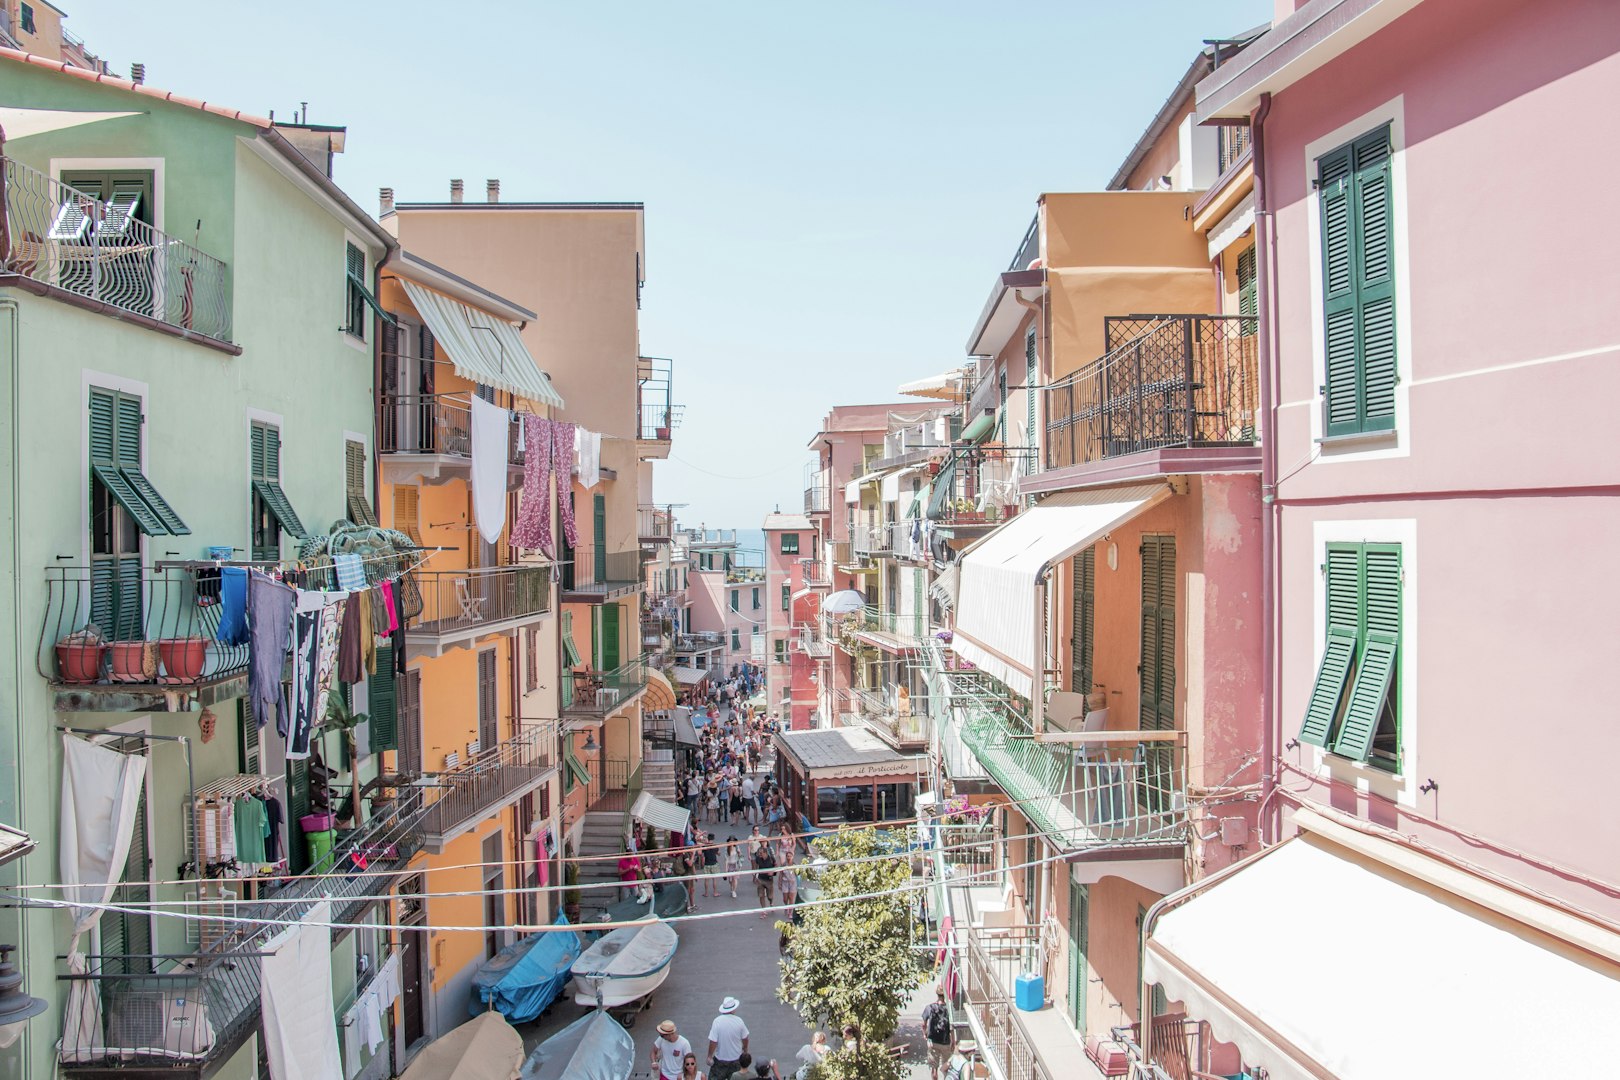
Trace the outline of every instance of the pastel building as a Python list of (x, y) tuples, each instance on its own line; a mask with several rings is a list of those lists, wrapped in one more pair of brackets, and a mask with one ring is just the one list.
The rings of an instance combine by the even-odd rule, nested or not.
[[(735, 532), (699, 530), (689, 533), (698, 565), (689, 569), (691, 592), (690, 646), (694, 653), (703, 652), (705, 664), (714, 666), (727, 674), (733, 666), (751, 661), (754, 641), (764, 635), (769, 613), (766, 575), (757, 553), (739, 550)], [(730, 540), (707, 540), (710, 535), (730, 536)], [(712, 646), (718, 641), (718, 654)]]
[(785, 728), (800, 730), (816, 726), (817, 684), (820, 678), (810, 657), (803, 650), (792, 648), (800, 630), (813, 624), (819, 614), (819, 593), (805, 587), (806, 559), (815, 559), (819, 538), (810, 519), (800, 514), (774, 512), (765, 516), (762, 527), (765, 535), (766, 659), (767, 704), (781, 719)]

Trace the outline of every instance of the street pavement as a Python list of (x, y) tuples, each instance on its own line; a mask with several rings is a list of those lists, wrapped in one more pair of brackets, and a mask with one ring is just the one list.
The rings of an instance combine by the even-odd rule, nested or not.
[[(735, 996), (740, 1004), (738, 1011), (750, 1030), (750, 1051), (756, 1058), (777, 1059), (786, 1080), (797, 1067), (796, 1055), (813, 1034), (792, 1007), (778, 1000), (776, 993), (780, 980), (777, 914), (759, 919), (756, 895), (749, 879), (739, 878), (736, 900), (725, 887), (718, 899), (697, 895), (697, 913), (738, 912), (724, 917), (677, 922), (680, 939), (669, 977), (652, 996), (650, 1008), (641, 1013), (630, 1030), (637, 1049), (635, 1079), (649, 1077), (648, 1062), (658, 1023), (671, 1019), (699, 1056), (701, 1071), (707, 1074), (707, 1035), (724, 996)], [(529, 1050), (589, 1010), (575, 1003), (567, 990), (544, 1016), (518, 1028)], [(928, 1077), (921, 1050), (920, 1008), (932, 997), (931, 985), (914, 998), (892, 1043), (910, 1043), (911, 1077)], [(709, 823), (700, 827), (722, 840), (746, 838), (751, 826)], [(767, 773), (773, 764), (767, 759), (759, 775)], [(703, 883), (697, 881), (693, 892), (700, 895)]]

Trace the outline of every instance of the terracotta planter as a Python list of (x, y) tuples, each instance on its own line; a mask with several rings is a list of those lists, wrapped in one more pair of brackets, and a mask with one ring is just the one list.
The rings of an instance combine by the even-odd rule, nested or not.
[(143, 641), (133, 642), (114, 642), (108, 646), (111, 657), (111, 682), (142, 683), (152, 681), (156, 674), (155, 658), (148, 643)]
[(91, 684), (99, 681), (101, 660), (106, 648), (105, 644), (55, 644), (59, 680), (64, 683), (75, 684)]
[(194, 682), (202, 675), (206, 662), (206, 640), (199, 637), (182, 638), (164, 639), (159, 642), (159, 654), (164, 672), (164, 682)]

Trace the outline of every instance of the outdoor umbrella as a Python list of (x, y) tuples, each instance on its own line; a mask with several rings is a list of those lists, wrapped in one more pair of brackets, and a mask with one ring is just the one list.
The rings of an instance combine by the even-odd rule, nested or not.
[(859, 592), (852, 590), (842, 590), (829, 596), (822, 606), (823, 612), (831, 614), (846, 614), (860, 612), (866, 608), (866, 598)]
[(486, 1012), (435, 1041), (422, 1051), (403, 1075), (401, 1080), (517, 1080), (524, 1057), (523, 1039), (498, 1012)]

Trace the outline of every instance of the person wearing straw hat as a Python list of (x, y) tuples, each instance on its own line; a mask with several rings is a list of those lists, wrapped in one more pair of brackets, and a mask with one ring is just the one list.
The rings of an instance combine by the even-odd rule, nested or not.
[(729, 1080), (739, 1067), (739, 1060), (748, 1049), (749, 1041), (749, 1031), (745, 1023), (736, 1013), (740, 1003), (735, 997), (726, 996), (719, 1007), (719, 1014), (712, 1023), (708, 1038), (708, 1053), (710, 1064), (711, 1080)]
[(661, 1080), (681, 1080), (684, 1059), (692, 1052), (689, 1040), (679, 1035), (674, 1021), (666, 1019), (657, 1027), (657, 1035), (651, 1051), (651, 1063), (654, 1076)]

